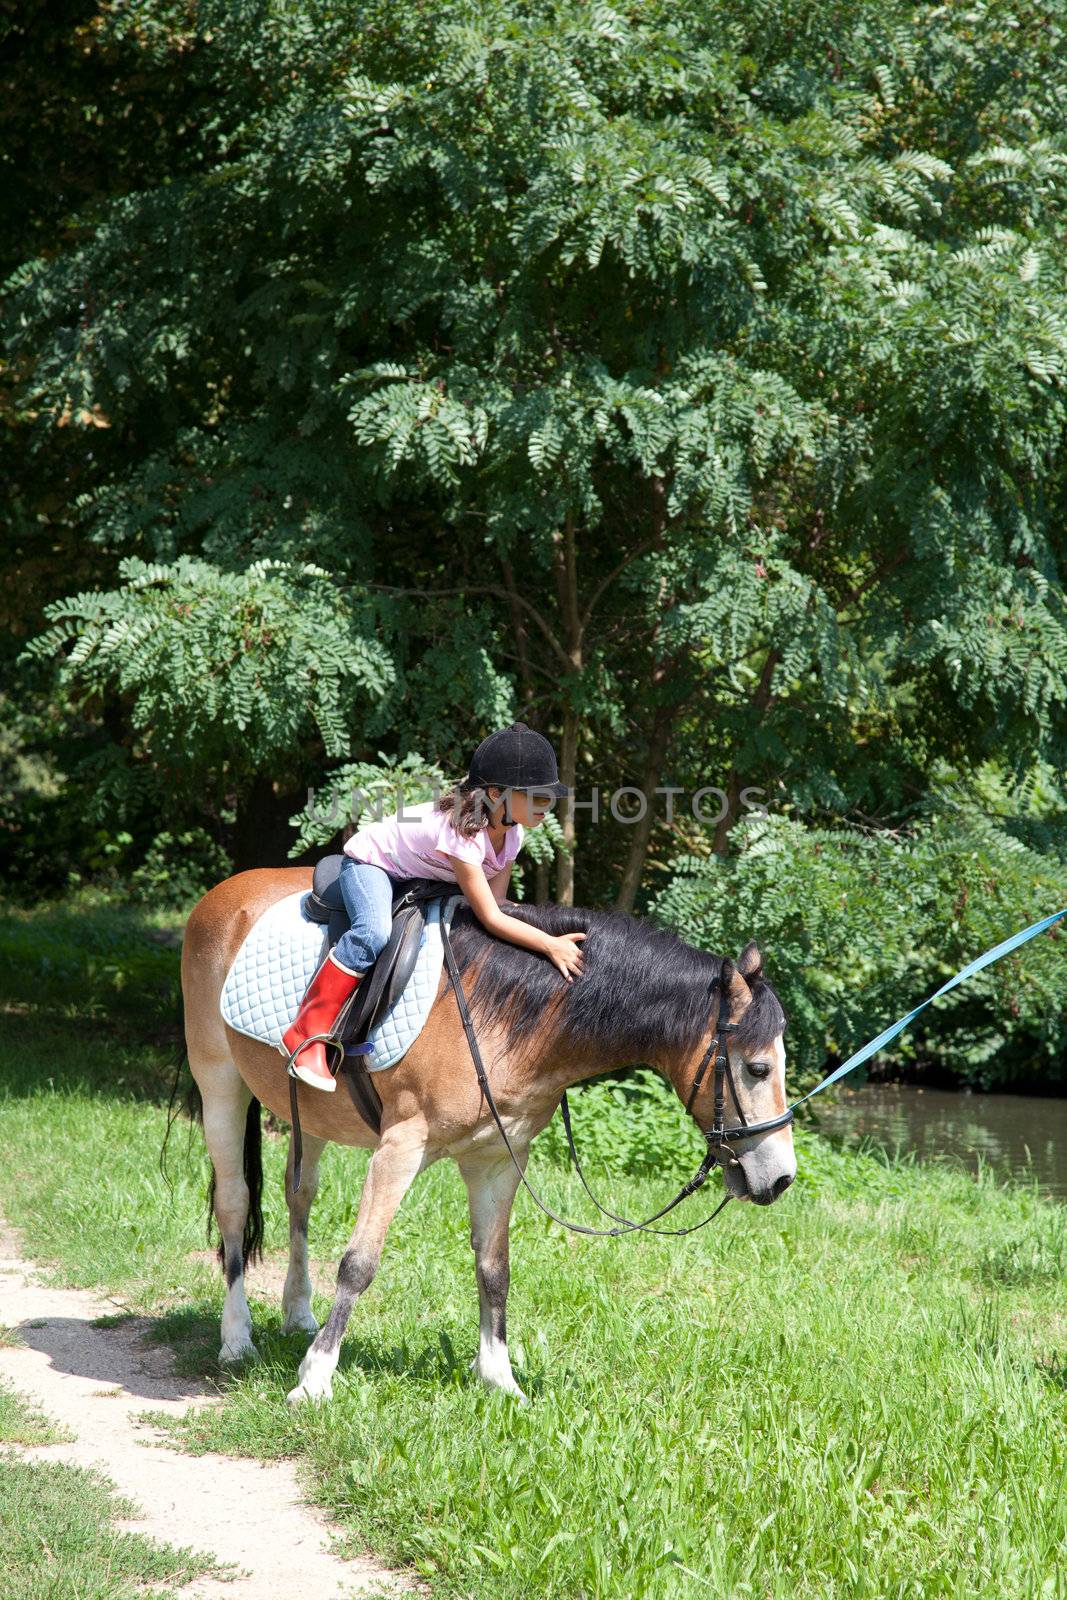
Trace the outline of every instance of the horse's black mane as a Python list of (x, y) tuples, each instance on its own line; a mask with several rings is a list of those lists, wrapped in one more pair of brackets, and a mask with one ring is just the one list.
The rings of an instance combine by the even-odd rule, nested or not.
[[(563, 906), (508, 903), (508, 913), (552, 935), (581, 930), (588, 934), (580, 944), (584, 969), (569, 985), (549, 959), (487, 933), (468, 906), (458, 905), (452, 921), (452, 942), (461, 975), (473, 965), (478, 970), (469, 1001), (475, 1020), (504, 1022), (508, 1049), (517, 1050), (532, 1036), (552, 1003), (559, 1002), (554, 1033), (558, 1042), (617, 1051), (629, 1061), (649, 1060), (665, 1050), (696, 1049), (709, 1025), (713, 989), (721, 975), (722, 957), (689, 946), (674, 933), (626, 913)], [(761, 975), (749, 980), (753, 996), (733, 1038), (744, 1049), (768, 1046), (786, 1027), (786, 1015), (772, 985)]]

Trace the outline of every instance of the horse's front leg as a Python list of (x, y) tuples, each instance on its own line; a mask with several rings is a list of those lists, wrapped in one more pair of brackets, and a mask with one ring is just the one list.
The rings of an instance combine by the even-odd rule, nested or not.
[[(480, 1347), (471, 1367), (488, 1387), (501, 1389), (523, 1402), (528, 1399), (513, 1377), (506, 1339), (506, 1302), (510, 1284), (509, 1243), (510, 1214), (520, 1178), (508, 1154), (491, 1153), (466, 1156), (458, 1162), (467, 1187), (471, 1221), (471, 1242), (475, 1255), (480, 1307)], [(528, 1151), (524, 1148), (516, 1148), (516, 1157), (525, 1170)]]
[(385, 1235), (407, 1189), (426, 1161), (425, 1131), (421, 1128), (417, 1134), (402, 1126), (389, 1129), (371, 1158), (361, 1197), (356, 1224), (338, 1269), (337, 1292), (327, 1323), (317, 1335), (300, 1365), (297, 1386), (286, 1396), (290, 1404), (329, 1398), (341, 1343), (355, 1300), (368, 1287), (378, 1268)]
[(290, 1258), (282, 1299), (284, 1316), (283, 1333), (302, 1331), (313, 1335), (318, 1332), (318, 1325), (311, 1308), (312, 1287), (308, 1267), (308, 1227), (310, 1210), (318, 1189), (320, 1159), (327, 1141), (305, 1133), (303, 1141), (303, 1153), (300, 1187), (295, 1192), (292, 1185), (294, 1149), (291, 1139), (286, 1174), (285, 1185), (290, 1224)]

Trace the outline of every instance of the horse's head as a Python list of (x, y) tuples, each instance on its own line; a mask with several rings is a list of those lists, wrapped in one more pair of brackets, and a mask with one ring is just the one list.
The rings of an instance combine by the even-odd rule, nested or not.
[[(725, 1095), (724, 1124), (731, 1137), (719, 1150), (726, 1188), (735, 1198), (768, 1205), (780, 1196), (796, 1176), (796, 1162), (790, 1125), (747, 1138), (733, 1138), (734, 1129), (743, 1121), (754, 1125), (771, 1120), (786, 1110), (784, 1029), (785, 1017), (781, 1004), (763, 973), (762, 956), (755, 941), (750, 941), (736, 964), (728, 958), (723, 961), (720, 989), (725, 999), (725, 1018), (733, 1026), (723, 1035), (729, 1069), (721, 1082)], [(689, 1102), (693, 1084), (709, 1043), (716, 1037), (720, 992), (713, 996), (707, 1030), (698, 1050), (686, 1058), (674, 1083), (682, 1102)], [(715, 1050), (690, 1105), (691, 1112), (705, 1133), (715, 1124)]]

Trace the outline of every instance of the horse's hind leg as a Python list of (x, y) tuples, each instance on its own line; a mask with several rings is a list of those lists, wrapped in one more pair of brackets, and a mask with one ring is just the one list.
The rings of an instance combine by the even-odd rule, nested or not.
[[(190, 1045), (190, 1065), (201, 1092), (205, 1140), (214, 1171), (213, 1208), (221, 1239), (222, 1262), (227, 1291), (221, 1322), (220, 1363), (233, 1363), (258, 1354), (252, 1340), (251, 1318), (244, 1287), (244, 1269), (249, 1242), (247, 1232), (251, 1195), (246, 1175), (246, 1126), (253, 1097), (228, 1056), (209, 1059)], [(254, 1109), (258, 1138), (258, 1105)], [(259, 1195), (253, 1196), (258, 1217)]]
[(318, 1332), (318, 1325), (311, 1308), (312, 1287), (308, 1267), (308, 1223), (310, 1210), (318, 1188), (319, 1161), (327, 1141), (304, 1133), (300, 1188), (294, 1192), (292, 1185), (293, 1173), (293, 1145), (291, 1140), (286, 1175), (286, 1194), (290, 1223), (290, 1260), (282, 1300), (284, 1315), (283, 1332), (303, 1331), (313, 1335)]

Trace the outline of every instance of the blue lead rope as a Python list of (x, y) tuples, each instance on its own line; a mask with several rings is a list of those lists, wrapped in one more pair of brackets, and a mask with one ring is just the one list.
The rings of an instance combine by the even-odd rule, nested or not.
[(1015, 934), (989, 950), (956, 973), (933, 994), (859, 1050), (811, 1090), (793, 1103), (789, 1110), (793, 1110), (854, 1070), (901, 1033), (917, 1016), (937, 999), (981, 970), (1049, 928), (1067, 915), (1067, 907)]

